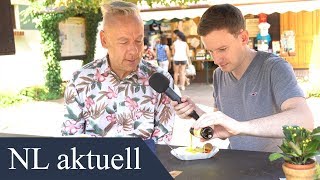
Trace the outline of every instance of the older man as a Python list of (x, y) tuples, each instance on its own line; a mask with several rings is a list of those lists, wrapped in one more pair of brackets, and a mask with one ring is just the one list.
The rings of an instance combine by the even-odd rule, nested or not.
[(120, 1), (102, 5), (103, 19), (103, 30), (100, 31), (100, 35), (102, 46), (108, 49), (108, 54), (101, 59), (98, 59), (86, 65), (74, 74), (72, 79), (67, 86), (65, 93), (66, 114), (62, 129), (62, 135), (73, 135), (86, 134), (91, 136), (104, 137), (140, 137), (145, 140), (152, 139), (157, 142), (164, 140), (170, 141), (172, 135), (172, 131), (174, 118), (174, 111), (167, 96), (156, 92), (148, 85), (148, 80), (151, 75), (156, 72), (161, 72), (170, 79), (170, 86), (173, 87), (173, 81), (169, 73), (146, 62), (142, 59), (144, 32), (144, 26), (139, 14), (139, 10), (135, 4)]

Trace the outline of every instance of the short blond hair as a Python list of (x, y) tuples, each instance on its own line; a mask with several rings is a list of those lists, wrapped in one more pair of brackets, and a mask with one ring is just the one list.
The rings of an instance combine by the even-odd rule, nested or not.
[(115, 16), (126, 16), (135, 15), (139, 17), (140, 17), (139, 11), (140, 12), (139, 8), (134, 4), (130, 2), (118, 1), (114, 1), (110, 3), (103, 3), (101, 6), (101, 11), (103, 15), (103, 25), (105, 26), (108, 21), (109, 20)]

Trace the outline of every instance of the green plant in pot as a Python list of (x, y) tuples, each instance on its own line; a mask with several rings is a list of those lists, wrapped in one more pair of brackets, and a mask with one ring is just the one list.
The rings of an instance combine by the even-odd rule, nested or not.
[(283, 130), (284, 136), (283, 143), (279, 147), (283, 153), (274, 153), (270, 154), (269, 159), (271, 162), (280, 158), (283, 158), (285, 162), (282, 166), (284, 172), (286, 176), (287, 180), (300, 179), (314, 179), (316, 170), (316, 163), (314, 157), (320, 154), (320, 127), (315, 128), (311, 131), (299, 126), (283, 126)]

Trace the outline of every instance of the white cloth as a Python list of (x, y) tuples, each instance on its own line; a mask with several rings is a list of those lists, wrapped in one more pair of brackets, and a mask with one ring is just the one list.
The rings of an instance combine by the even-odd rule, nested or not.
[(167, 61), (162, 61), (158, 62), (160, 68), (161, 67), (164, 71), (168, 72), (169, 63), (168, 59)]
[(179, 39), (177, 39), (174, 43), (174, 48), (175, 52), (173, 58), (174, 61), (187, 61), (188, 59), (187, 50), (188, 44), (186, 42), (182, 41)]

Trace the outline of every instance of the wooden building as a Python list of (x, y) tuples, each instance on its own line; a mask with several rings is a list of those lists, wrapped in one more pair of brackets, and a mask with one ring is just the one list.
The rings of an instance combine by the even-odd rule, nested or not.
[[(253, 18), (262, 13), (268, 14), (268, 21), (271, 25), (269, 32), (273, 41), (280, 41), (281, 35), (285, 31), (290, 30), (294, 32), (295, 38), (295, 53), (288, 55), (281, 54), (281, 56), (291, 64), (295, 70), (297, 77), (313, 76), (318, 77), (320, 70), (320, 0), (271, 0), (260, 2), (248, 0), (238, 0), (236, 1), (232, 1), (233, 5), (238, 7), (246, 18)], [(147, 21), (152, 20), (161, 20), (165, 19), (169, 20), (175, 18), (180, 19), (191, 18), (197, 23), (199, 19), (206, 9), (216, 2), (222, 2), (220, 1), (210, 0), (210, 4), (204, 4), (192, 5), (185, 7), (167, 7), (148, 9), (142, 9), (141, 13), (143, 20)]]

